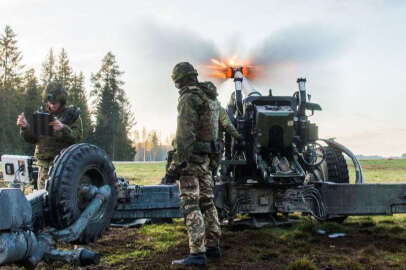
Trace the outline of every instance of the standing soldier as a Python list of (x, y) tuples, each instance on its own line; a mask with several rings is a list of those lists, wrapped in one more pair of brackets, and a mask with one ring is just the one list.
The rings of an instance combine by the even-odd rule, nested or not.
[(172, 264), (191, 266), (206, 266), (208, 257), (220, 257), (219, 241), (221, 232), (218, 216), (213, 200), (213, 186), (212, 175), (209, 167), (210, 161), (209, 155), (220, 152), (217, 144), (219, 113), (219, 109), (215, 93), (210, 93), (204, 85), (198, 82), (197, 77), (198, 73), (191, 64), (182, 61), (173, 68), (172, 78), (180, 95), (179, 99), (176, 138), (176, 152), (175, 159), (180, 175), (180, 193), (182, 209), (185, 219), (189, 241), (190, 254), (187, 258), (173, 261)]
[[(214, 177), (217, 173), (217, 170), (223, 155), (224, 151), (224, 132), (230, 135), (236, 139), (240, 141), (242, 137), (236, 129), (231, 121), (229, 116), (227, 112), (221, 105), (217, 100), (219, 108), (219, 126), (218, 137), (217, 142), (220, 148), (219, 153), (211, 154), (210, 157), (210, 168), (212, 171)], [(210, 91), (215, 92), (217, 97), (217, 89), (212, 82), (205, 82), (205, 83)]]
[[(218, 140), (217, 142), (219, 146), (220, 151), (217, 153), (209, 155), (210, 159), (210, 168), (213, 173), (213, 177), (217, 174), (217, 170), (223, 155), (224, 151), (224, 132), (230, 135), (236, 139), (240, 141), (242, 137), (236, 129), (231, 121), (229, 116), (226, 110), (222, 107), (217, 100), (219, 108), (219, 123)], [(176, 154), (176, 147), (174, 141), (172, 141), (172, 145), (173, 149), (168, 151), (168, 155), (166, 167), (166, 172), (165, 176), (161, 179), (161, 184), (174, 184), (179, 178), (179, 174), (176, 170), (176, 167), (173, 161)], [(200, 84), (204, 86), (202, 89), (206, 92), (209, 93), (216, 93), (217, 98), (217, 89), (213, 83), (208, 81)]]
[(49, 123), (54, 131), (53, 136), (39, 136), (32, 131), (23, 113), (18, 116), (17, 121), (17, 126), (20, 127), (20, 133), (24, 140), (32, 144), (36, 144), (34, 156), (36, 157), (39, 169), (39, 173), (37, 183), (37, 188), (40, 189), (45, 188), (45, 181), (49, 178), (48, 173), (50, 167), (52, 166), (54, 157), (59, 154), (61, 150), (81, 140), (82, 132), (82, 123), (80, 117), (80, 110), (74, 107), (67, 107), (66, 105), (67, 93), (61, 84), (56, 82), (51, 82), (46, 89), (47, 111), (49, 113), (56, 119)]

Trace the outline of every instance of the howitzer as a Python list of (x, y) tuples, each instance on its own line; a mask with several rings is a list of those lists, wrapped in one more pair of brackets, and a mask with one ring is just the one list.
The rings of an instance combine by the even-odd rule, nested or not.
[[(306, 79), (300, 77), (297, 81), (299, 89), (291, 96), (262, 96), (260, 92), (252, 91), (243, 99), (242, 92), (245, 78), (243, 74), (249, 72), (249, 67), (228, 67), (226, 73), (235, 83), (235, 92), (232, 97), (232, 101), (228, 109), (230, 117), (245, 139), (242, 143), (229, 137), (225, 140), (228, 144), (222, 166), (220, 175), (216, 177), (215, 196), (215, 203), (222, 218), (231, 221), (239, 214), (249, 214), (257, 226), (259, 217), (264, 223), (260, 224), (278, 223), (275, 219), (278, 213), (286, 214), (296, 212), (312, 215), (319, 220), (330, 220), (341, 221), (350, 215), (367, 215), (390, 214), (404, 211), (406, 188), (405, 184), (363, 185), (362, 169), (356, 157), (349, 149), (332, 139), (319, 139), (317, 125), (309, 121), (309, 116), (322, 109), (320, 105), (310, 102), (305, 83)], [(343, 153), (350, 157), (354, 164), (356, 175), (355, 185), (350, 185), (347, 164)]]
[(310, 103), (305, 84), (307, 79), (299, 78), (297, 82), (300, 89), (291, 96), (262, 96), (260, 92), (253, 90), (244, 98), (242, 94), (246, 72), (250, 67), (228, 67), (225, 73), (235, 82), (235, 92), (232, 97), (232, 101), (228, 108), (229, 116), (245, 139), (243, 142), (226, 137), (226, 158), (222, 163), (221, 174), (216, 177), (216, 189), (215, 203), (222, 217), (233, 220), (238, 213), (250, 214), (254, 218), (268, 216), (273, 222), (278, 213), (303, 212), (314, 215), (318, 219), (322, 220), (331, 219), (344, 219), (346, 215), (339, 215), (330, 211), (324, 200), (320, 187), (332, 182), (349, 184), (349, 179), (347, 165), (342, 152), (346, 153), (353, 161), (357, 172), (356, 183), (362, 183), (362, 170), (354, 154), (347, 148), (332, 140), (319, 140), (317, 125), (310, 122), (307, 112), (321, 110), (321, 106), (315, 103)]
[[(332, 139), (318, 139), (318, 127), (309, 121), (308, 112), (322, 109), (319, 105), (309, 102), (304, 79), (298, 79), (299, 90), (291, 96), (263, 96), (255, 90), (243, 98), (242, 92), (245, 78), (243, 67), (233, 67), (228, 72), (235, 82), (235, 102), (227, 109), (238, 130), (243, 134), (244, 142), (228, 138), (225, 156), (221, 164), (220, 174), (215, 176), (215, 204), (222, 219), (232, 222), (238, 214), (247, 214), (252, 217), (252, 224), (256, 226), (278, 224), (278, 213), (286, 214), (297, 212), (314, 216), (318, 220), (343, 221), (347, 216), (364, 215), (391, 215), (395, 213), (406, 213), (406, 184), (363, 184), (362, 171), (358, 161), (351, 151)], [(56, 242), (85, 243), (96, 241), (110, 224), (130, 227), (138, 224), (140, 219), (162, 219), (183, 217), (179, 208), (180, 202), (178, 185), (165, 185), (143, 186), (131, 185), (124, 179), (116, 176), (114, 166), (105, 152), (96, 146), (88, 144), (75, 144), (64, 150), (55, 158), (45, 190), (38, 190), (26, 196), (17, 188), (0, 189), (0, 265), (16, 263), (33, 266), (42, 260), (49, 261), (60, 260), (70, 263), (84, 265), (98, 262), (100, 255), (86, 249), (56, 250)], [(9, 157), (3, 161), (3, 171), (14, 186), (19, 182), (16, 173), (31, 171), (18, 166), (31, 166), (31, 162), (24, 162), (24, 156)], [(350, 184), (347, 165), (343, 153), (352, 158), (356, 171), (356, 184)]]

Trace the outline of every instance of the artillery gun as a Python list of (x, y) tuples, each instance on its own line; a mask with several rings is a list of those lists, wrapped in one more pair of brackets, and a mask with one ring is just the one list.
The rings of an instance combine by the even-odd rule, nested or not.
[[(244, 138), (241, 142), (227, 137), (226, 149), (219, 175), (215, 176), (215, 204), (222, 218), (232, 222), (238, 214), (249, 214), (255, 226), (278, 224), (278, 213), (287, 214), (297, 212), (313, 216), (318, 220), (328, 220), (343, 221), (347, 216), (366, 215), (391, 215), (395, 213), (406, 213), (406, 184), (363, 184), (362, 170), (356, 158), (349, 149), (331, 139), (319, 140), (317, 126), (310, 122), (306, 113), (321, 110), (321, 106), (309, 102), (304, 79), (298, 79), (299, 89), (293, 96), (263, 96), (258, 92), (251, 92), (243, 99), (242, 89), (244, 78), (243, 67), (235, 67), (227, 72), (235, 82), (235, 101), (228, 109), (229, 115)], [(55, 247), (57, 242), (86, 243), (96, 241), (110, 225), (131, 227), (139, 223), (140, 219), (181, 218), (179, 191), (177, 184), (144, 186), (130, 185), (125, 179), (116, 176), (113, 164), (105, 152), (92, 144), (77, 144), (65, 149), (56, 157), (44, 190), (35, 190), (26, 196), (16, 185), (29, 181), (32, 169), (31, 157), (9, 156), (3, 160), (3, 172), (11, 182), (11, 188), (0, 188), (0, 265), (11, 264), (20, 264), (33, 267), (41, 261), (53, 261), (57, 260), (80, 265), (97, 264), (100, 258), (99, 254), (83, 248), (71, 250), (59, 250)], [(343, 152), (353, 160), (356, 171), (356, 184), (349, 184), (348, 170)]]
[[(318, 220), (342, 221), (349, 215), (377, 215), (397, 213), (406, 211), (403, 197), (406, 193), (406, 184), (363, 184), (362, 169), (356, 157), (348, 148), (332, 139), (319, 139), (317, 125), (309, 121), (309, 116), (322, 109), (319, 104), (309, 102), (310, 96), (307, 92), (304, 78), (297, 79), (299, 89), (291, 96), (273, 96), (271, 92), (268, 96), (262, 96), (260, 92), (252, 91), (244, 99), (242, 94), (247, 67), (228, 67), (224, 74), (234, 80), (235, 90), (228, 108), (228, 114), (238, 130), (243, 136), (245, 140), (236, 140), (226, 135), (225, 158), (222, 162), (220, 175), (216, 177), (215, 194), (215, 203), (221, 218), (233, 221), (238, 214), (249, 214), (252, 218), (252, 225), (259, 226), (278, 224), (277, 213), (287, 214), (297, 212), (314, 216)], [(343, 152), (353, 161), (356, 174), (355, 184), (350, 184), (347, 164)]]

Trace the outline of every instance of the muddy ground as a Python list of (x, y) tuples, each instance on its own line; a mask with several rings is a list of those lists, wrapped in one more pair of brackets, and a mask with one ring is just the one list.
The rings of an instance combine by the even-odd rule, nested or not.
[[(276, 228), (256, 230), (237, 228), (225, 228), (222, 245), (223, 251), (223, 260), (211, 261), (209, 269), (341, 269), (406, 269), (406, 239), (402, 235), (405, 229), (394, 224), (387, 226), (390, 221), (384, 220), (383, 226), (367, 219), (360, 222), (349, 223), (342, 226), (334, 224), (325, 224), (321, 225), (306, 221), (302, 224), (296, 225), (291, 228), (280, 229)], [(170, 266), (171, 259), (180, 258), (186, 254), (188, 250), (185, 236), (185, 242), (170, 247), (166, 252), (157, 252), (152, 256), (139, 257), (138, 259), (128, 258), (122, 261), (112, 262), (104, 262), (99, 266), (88, 269), (180, 269)], [(155, 240), (149, 240), (143, 235), (136, 231), (112, 230), (109, 235), (93, 247), (98, 250), (103, 250), (104, 254), (114, 255), (118, 246), (128, 246), (128, 240), (133, 243), (142, 243)], [(346, 232), (347, 236), (331, 240), (327, 235), (321, 235), (316, 232), (320, 228), (325, 229), (327, 233), (340, 232)], [(134, 244), (133, 248), (140, 251), (148, 246)], [(182, 228), (178, 228), (183, 233), (187, 232)], [(105, 246), (115, 243), (110, 247)]]

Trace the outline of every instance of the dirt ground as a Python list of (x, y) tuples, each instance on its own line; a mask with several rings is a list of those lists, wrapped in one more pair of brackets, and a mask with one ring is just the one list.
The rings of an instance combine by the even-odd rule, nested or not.
[[(208, 269), (254, 269), (258, 270), (267, 269), (307, 270), (324, 269), (339, 270), (386, 269), (406, 269), (406, 229), (403, 225), (406, 219), (400, 216), (379, 218), (351, 218), (343, 224), (329, 223), (317, 223), (302, 217), (293, 216), (299, 222), (289, 227), (277, 228), (250, 229), (239, 227), (223, 227), (223, 239), (222, 244), (223, 256), (222, 260), (210, 260)], [(110, 229), (108, 233), (96, 243), (91, 244), (87, 247), (102, 253), (103, 257), (100, 265), (81, 268), (82, 269), (183, 269), (171, 265), (171, 260), (184, 257), (188, 253), (186, 234), (186, 230), (181, 220), (175, 220), (174, 224), (154, 225), (149, 225), (136, 229), (124, 229), (118, 228)], [(56, 263), (49, 265), (42, 263), (36, 269), (80, 269), (70, 266)], [(345, 233), (345, 237), (330, 239), (327, 235), (338, 232)], [(320, 229), (325, 230), (326, 234), (317, 233)], [(15, 269), (18, 267), (7, 267), (3, 269)]]
[[(257, 230), (239, 228), (235, 229), (225, 228), (222, 245), (223, 251), (223, 260), (209, 261), (209, 269), (339, 269), (406, 269), (406, 239), (401, 236), (404, 232), (404, 228), (394, 225), (389, 227), (390, 221), (384, 219), (383, 226), (367, 219), (360, 222), (350, 222), (342, 226), (334, 224), (318, 224), (306, 222), (286, 229), (272, 228)], [(136, 260), (130, 258), (110, 264), (104, 263), (91, 269), (180, 269), (171, 266), (170, 262), (175, 258), (180, 258), (188, 252), (186, 241), (180, 244), (174, 245), (165, 252), (158, 252), (151, 256), (142, 257)], [(122, 233), (122, 230), (112, 230), (103, 240), (92, 246), (97, 250), (101, 250), (105, 254), (115, 254), (117, 246), (124, 246), (146, 236), (136, 231)], [(324, 229), (328, 232), (346, 232), (347, 236), (331, 240), (327, 235), (321, 235), (317, 233), (319, 227)], [(143, 245), (133, 247), (141, 250)]]

